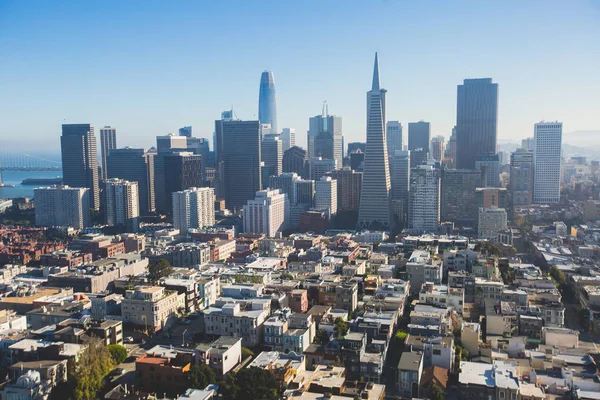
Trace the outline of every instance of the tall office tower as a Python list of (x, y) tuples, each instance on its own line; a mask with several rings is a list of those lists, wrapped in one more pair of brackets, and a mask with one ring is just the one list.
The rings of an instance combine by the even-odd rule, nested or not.
[(410, 150), (410, 163), (411, 169), (416, 168), (427, 163), (428, 157), (428, 153), (427, 149), (423, 148), (415, 148), (417, 149)]
[(440, 221), (440, 180), (439, 171), (429, 164), (420, 166), (411, 170), (409, 196), (409, 228), (415, 231), (422, 232), (437, 232)]
[(431, 141), (431, 155), (434, 160), (440, 162), (441, 164), (444, 160), (445, 148), (445, 141), (443, 136), (436, 136), (438, 137), (434, 137)]
[(186, 126), (179, 129), (179, 136), (192, 137), (192, 126)]
[(139, 195), (139, 211), (141, 215), (148, 215), (154, 212), (155, 208), (154, 199), (154, 154), (147, 152), (143, 149), (126, 148), (112, 150), (107, 159), (107, 176), (109, 179), (118, 178), (133, 182), (137, 182)]
[(421, 121), (417, 122), (413, 122), (408, 124), (408, 150), (412, 151), (421, 148), (426, 152), (429, 153), (430, 141), (431, 137), (430, 128), (430, 122)]
[(222, 121), (223, 182), (226, 207), (234, 212), (241, 210), (248, 200), (254, 199), (255, 194), (261, 187), (261, 153), (259, 121), (247, 121), (233, 120), (231, 121)]
[[(268, 176), (279, 176), (282, 172), (282, 167), (283, 145), (279, 134), (272, 134), (270, 135), (265, 135), (261, 143), (261, 159), (264, 163), (264, 165), (267, 170)], [(264, 184), (268, 184), (268, 177), (264, 183)]]
[(191, 137), (186, 137), (186, 144), (187, 150), (192, 152), (196, 155), (201, 155), (202, 173), (202, 178), (204, 183), (206, 180), (206, 168), (208, 165), (210, 150), (209, 141), (204, 138), (198, 138), (189, 136)]
[(102, 178), (107, 180), (107, 158), (111, 151), (117, 148), (116, 141), (116, 128), (106, 126), (100, 129), (101, 150), (102, 172)]
[(330, 218), (336, 214), (338, 209), (338, 204), (337, 200), (338, 196), (338, 188), (337, 181), (328, 176), (323, 176), (317, 181), (315, 181), (315, 208), (322, 211), (325, 211)]
[(366, 151), (366, 143), (364, 142), (352, 142), (348, 144), (347, 154), (350, 154), (355, 152), (358, 150), (359, 150), (363, 153), (367, 152)]
[(164, 161), (165, 189), (166, 200), (165, 213), (171, 214), (172, 210), (172, 193), (194, 187), (199, 187), (202, 185), (201, 162), (201, 156), (188, 152), (180, 152), (164, 155)]
[(478, 208), (476, 196), (476, 190), (481, 187), (482, 181), (482, 175), (481, 171), (464, 169), (443, 169), (441, 173), (441, 220), (445, 222), (453, 222), (465, 226), (474, 227)]
[(186, 137), (169, 134), (170, 135), (158, 136), (156, 138), (157, 144), (156, 148), (157, 152), (153, 157), (154, 165), (154, 190), (155, 210), (160, 213), (166, 214), (171, 212), (170, 202), (171, 194), (167, 193), (166, 189), (167, 181), (165, 175), (164, 159), (168, 155), (178, 152), (185, 152), (187, 149), (187, 139)]
[(330, 172), (330, 176), (337, 181), (337, 211), (358, 211), (360, 202), (360, 196), (362, 189), (362, 183), (363, 173), (354, 171), (349, 167), (346, 167)]
[(456, 168), (456, 130), (455, 126), (452, 130), (452, 134), (448, 142), (448, 146), (446, 148), (445, 158), (444, 163), (447, 168), (454, 169)]
[(510, 194), (512, 206), (520, 206), (532, 204), (533, 188), (533, 152), (521, 149), (511, 153), (510, 164)]
[(385, 106), (385, 98), (386, 90), (380, 87), (378, 61), (376, 52), (372, 88), (367, 94), (367, 140), (363, 178), (363, 188), (361, 195), (357, 229), (392, 229), (390, 189), (391, 189), (385, 130), (386, 121)]
[(350, 159), (350, 168), (356, 171), (362, 172), (364, 169), (365, 154), (359, 149), (357, 149), (357, 150), (349, 155)]
[(537, 204), (547, 204), (558, 203), (560, 199), (561, 161), (562, 131), (562, 122), (541, 122), (534, 125), (534, 185), (533, 202)]
[(309, 171), (307, 154), (306, 150), (305, 150), (297, 146), (293, 146), (284, 152), (282, 159), (282, 169), (284, 173), (290, 173), (294, 172), (298, 174), (301, 178), (306, 178), (310, 175), (308, 173)]
[(259, 94), (259, 102), (258, 117), (260, 122), (270, 124), (273, 133), (279, 133), (277, 129), (277, 117), (276, 98), (276, 94), (273, 73), (270, 71), (264, 71), (261, 75)]
[(138, 183), (115, 178), (116, 179), (109, 179), (105, 181), (104, 196), (104, 209), (106, 220), (108, 226), (120, 227), (125, 232), (137, 232), (139, 227), (139, 200)]
[(97, 149), (96, 138), (94, 134), (94, 127), (90, 124), (62, 124), (61, 149), (63, 180), (63, 184), (75, 188), (86, 188), (90, 189), (89, 200), (90, 198), (90, 207), (99, 210), (100, 206)]
[(491, 155), (485, 155), (477, 156), (475, 160), (475, 169), (482, 171), (484, 180), (482, 183), (482, 187), (500, 187), (500, 162), (498, 154)]
[(47, 227), (72, 227), (76, 229), (81, 229), (91, 225), (90, 206), (90, 188), (74, 188), (67, 186), (58, 185), (58, 186), (39, 188), (34, 189), (36, 225)]
[(309, 118), (309, 129), (307, 137), (308, 149), (308, 155), (309, 159), (319, 157), (336, 160), (338, 168), (341, 168), (343, 161), (343, 147), (342, 124), (342, 118), (328, 114), (328, 109), (326, 104), (324, 104), (322, 114)]
[(491, 77), (481, 79), (465, 79), (463, 85), (458, 85), (457, 92), (457, 112), (456, 127), (457, 151), (456, 166), (460, 169), (475, 169), (475, 160), (478, 156), (494, 154), (497, 152), (497, 122), (498, 100), (498, 84), (492, 82)]
[(213, 188), (194, 188), (196, 187), (172, 193), (173, 215), (173, 225), (175, 229), (179, 229), (181, 233), (186, 233), (193, 228), (202, 228), (215, 225), (215, 201), (216, 199)]
[(479, 208), (480, 207), (486, 209), (495, 207), (504, 209), (507, 208), (509, 199), (508, 192), (506, 188), (479, 188), (475, 190), (476, 203), (476, 207)]
[(294, 128), (284, 128), (282, 129), (281, 138), (284, 152), (288, 150), (296, 145), (295, 138), (296, 132)]
[(394, 153), (393, 162), (392, 175), (391, 179), (392, 183), (392, 199), (401, 201), (402, 214), (400, 219), (407, 222), (409, 198), (410, 176), (410, 163), (411, 151), (398, 150)]
[(317, 181), (322, 177), (332, 171), (336, 169), (337, 165), (336, 160), (332, 159), (324, 159), (321, 157), (315, 157), (310, 160), (309, 166), (310, 168), (310, 179)]
[(279, 189), (281, 193), (286, 194), (291, 204), (295, 202), (295, 182), (301, 179), (296, 173), (283, 173), (278, 176), (269, 176), (269, 182), (268, 187), (271, 189)]
[(535, 147), (535, 143), (534, 138), (525, 138), (527, 139), (522, 139), (522, 143), (521, 147), (528, 151), (533, 152)]
[(398, 121), (388, 121), (386, 125), (386, 135), (387, 147), (388, 155), (394, 156), (396, 150), (402, 150), (403, 143), (402, 136), (403, 135), (402, 124)]
[(499, 233), (508, 229), (507, 218), (507, 211), (503, 208), (492, 207), (487, 209), (479, 208), (478, 219), (478, 234), (480, 238), (492, 240), (497, 240)]
[(256, 192), (255, 198), (247, 201), (243, 208), (243, 224), (245, 232), (256, 233), (262, 233), (270, 237), (274, 237), (283, 232), (287, 227), (287, 222), (289, 219), (289, 201), (286, 194), (282, 194), (279, 190), (262, 190)]
[(315, 181), (311, 180), (303, 180), (301, 179), (294, 182), (294, 197), (293, 202), (297, 204), (304, 204), (312, 208), (314, 204), (315, 190)]

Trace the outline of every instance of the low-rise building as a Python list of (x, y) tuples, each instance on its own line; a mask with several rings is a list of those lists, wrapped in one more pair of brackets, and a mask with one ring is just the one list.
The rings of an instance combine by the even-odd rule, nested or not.
[(128, 290), (125, 297), (121, 303), (123, 323), (157, 331), (169, 326), (176, 320), (179, 303), (177, 292), (167, 290), (163, 287), (155, 286), (138, 287), (134, 290)]
[(220, 379), (224, 378), (232, 369), (242, 361), (241, 347), (242, 339), (233, 337), (221, 337), (209, 344), (201, 344), (196, 347), (196, 352), (198, 356), (199, 363), (203, 363), (208, 365), (215, 371), (215, 375)]
[(421, 379), (423, 368), (423, 354), (421, 353), (411, 351), (402, 353), (397, 369), (398, 377), (398, 387), (397, 389), (400, 395), (409, 398), (418, 398), (420, 393)]
[(238, 338), (242, 338), (242, 345), (248, 347), (253, 347), (262, 344), (263, 330), (263, 325), (269, 314), (268, 309), (260, 308), (254, 303), (229, 303), (219, 306), (215, 305), (207, 308), (203, 311), (204, 319), (205, 333), (212, 335), (229, 336)]

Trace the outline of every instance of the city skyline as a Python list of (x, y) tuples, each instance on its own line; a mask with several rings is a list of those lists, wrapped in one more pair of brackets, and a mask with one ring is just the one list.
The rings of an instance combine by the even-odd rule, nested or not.
[[(600, 129), (600, 117), (596, 115), (594, 97), (600, 83), (589, 79), (600, 62), (596, 52), (589, 51), (600, 36), (600, 30), (592, 23), (600, 8), (591, 2), (568, 2), (528, 2), (516, 17), (506, 5), (481, 4), (476, 9), (464, 3), (438, 6), (434, 11), (423, 5), (380, 3), (340, 8), (332, 22), (336, 28), (348, 22), (363, 24), (375, 13), (383, 18), (377, 42), (346, 29), (320, 28), (305, 37), (299, 34), (316, 23), (315, 17), (304, 20), (312, 9), (309, 1), (293, 13), (288, 5), (270, 4), (274, 15), (290, 16), (296, 24), (274, 20), (279, 34), (253, 33), (221, 51), (221, 36), (205, 37), (204, 31), (218, 25), (238, 32), (251, 23), (240, 19), (243, 13), (260, 13), (268, 5), (241, 5), (225, 18), (214, 8), (186, 2), (181, 10), (164, 13), (161, 26), (140, 22), (129, 27), (124, 24), (113, 34), (98, 36), (98, 23), (110, 26), (141, 11), (120, 4), (116, 20), (101, 17), (111, 11), (100, 5), (78, 5), (69, 8), (54, 4), (28, 9), (16, 3), (1, 5), (0, 49), (12, 61), (0, 67), (2, 74), (9, 77), (3, 89), (12, 96), (0, 100), (6, 115), (0, 128), (0, 144), (7, 148), (19, 149), (16, 138), (24, 136), (35, 138), (34, 145), (58, 151), (54, 134), (62, 123), (90, 122), (97, 126), (111, 125), (120, 129), (120, 146), (147, 147), (153, 145), (153, 138), (192, 124), (196, 137), (212, 137), (212, 121), (233, 104), (239, 119), (257, 119), (257, 75), (266, 68), (278, 75), (278, 127), (294, 127), (299, 133), (298, 145), (306, 147), (304, 134), (316, 106), (327, 100), (331, 113), (343, 117), (345, 142), (365, 141), (362, 90), (358, 80), (371, 68), (366, 60), (377, 49), (385, 63), (385, 86), (395, 93), (388, 100), (389, 118), (405, 123), (422, 119), (432, 122), (432, 134), (448, 137), (455, 123), (456, 87), (465, 79), (490, 77), (503, 88), (499, 99), (498, 140), (516, 140), (531, 136), (531, 127), (536, 121), (557, 119), (565, 122), (565, 143), (569, 143), (568, 132)], [(398, 52), (392, 43), (405, 32), (424, 22), (436, 24), (448, 12), (458, 13), (467, 12), (452, 24), (438, 24), (435, 32), (418, 34)], [(323, 34), (333, 41), (345, 35), (349, 37), (340, 47), (320, 58), (321, 63), (289, 62), (304, 59)], [(384, 22), (396, 15), (413, 16), (395, 32)], [(59, 26), (91, 13), (98, 22), (66, 28)], [(537, 31), (528, 26), (532, 15), (557, 29)], [(100, 68), (107, 53), (119, 59), (119, 68)], [(164, 11), (159, 4), (151, 4), (141, 12), (146, 18)], [(273, 41), (269, 54), (253, 55), (253, 51), (269, 40)], [(542, 56), (550, 51), (563, 54), (548, 67)], [(179, 39), (183, 42), (154, 53), (164, 40), (177, 44)], [(34, 109), (34, 121), (25, 125), (20, 122)], [(289, 50), (284, 43), (297, 39), (298, 45)], [(469, 17), (470, 26), (460, 29), (462, 18)], [(487, 48), (479, 48), (489, 35), (493, 37)], [(200, 54), (192, 56), (188, 46), (197, 46)], [(169, 26), (176, 23), (180, 32), (167, 32)], [(498, 36), (510, 21), (512, 31)], [(465, 36), (469, 31), (478, 31), (481, 37)], [(51, 41), (52, 54), (41, 46)], [(74, 56), (81, 57), (82, 63), (70, 63)], [(181, 23), (197, 17), (198, 24)], [(78, 28), (77, 38), (70, 34), (72, 28)], [(48, 65), (38, 71), (30, 65)], [(171, 62), (190, 57), (188, 63)], [(41, 30), (50, 34), (40, 41)], [(325, 78), (315, 82), (314, 75)]]

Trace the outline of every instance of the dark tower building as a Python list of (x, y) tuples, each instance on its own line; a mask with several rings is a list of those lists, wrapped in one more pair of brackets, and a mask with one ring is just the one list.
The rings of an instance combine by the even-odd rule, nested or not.
[(418, 122), (413, 122), (408, 124), (408, 150), (410, 151), (422, 148), (427, 155), (429, 152), (431, 134), (430, 131), (430, 122), (420, 121)]
[(90, 207), (99, 210), (100, 206), (97, 146), (93, 125), (89, 124), (62, 124), (61, 149), (63, 177), (63, 184), (77, 188), (90, 188)]
[(188, 152), (180, 152), (164, 155), (164, 162), (165, 187), (166, 197), (166, 210), (170, 215), (172, 212), (172, 193), (194, 187), (202, 187), (201, 160), (201, 156)]
[(115, 149), (111, 151), (107, 158), (107, 172), (108, 178), (118, 178), (132, 182), (134, 181), (138, 183), (139, 195), (139, 207), (140, 215), (148, 215), (154, 212), (155, 207), (154, 196), (154, 154), (148, 153), (143, 149), (127, 148)]
[(308, 166), (307, 151), (298, 146), (294, 146), (284, 152), (282, 162), (282, 166), (283, 172), (295, 172), (301, 177), (305, 179), (308, 177)]
[(474, 169), (476, 157), (496, 154), (497, 136), (498, 86), (490, 77), (481, 79), (465, 79), (463, 85), (459, 85), (457, 89), (456, 151), (456, 166), (460, 169)]

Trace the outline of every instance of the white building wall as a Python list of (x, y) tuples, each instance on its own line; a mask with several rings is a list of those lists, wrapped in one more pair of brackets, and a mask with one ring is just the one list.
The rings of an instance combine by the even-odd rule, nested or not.
[(533, 202), (539, 204), (545, 204), (558, 203), (560, 200), (561, 157), (562, 141), (562, 122), (541, 122), (534, 125), (534, 185)]

